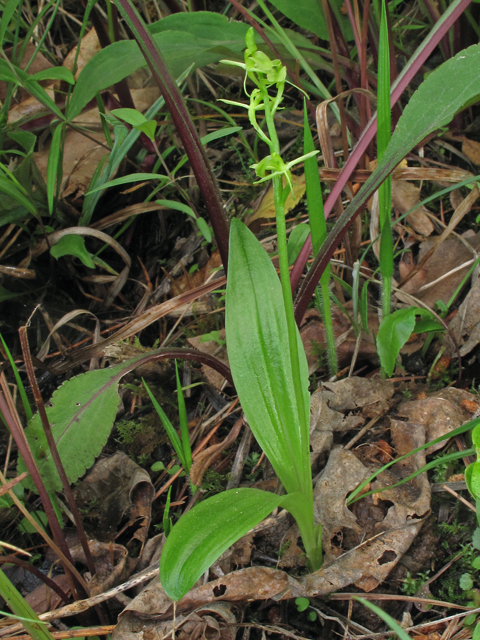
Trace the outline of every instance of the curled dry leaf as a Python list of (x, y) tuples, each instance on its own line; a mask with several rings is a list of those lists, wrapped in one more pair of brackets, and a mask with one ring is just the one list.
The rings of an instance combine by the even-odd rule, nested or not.
[(232, 611), (232, 606), (225, 602), (213, 602), (208, 605), (199, 607), (194, 613), (177, 615), (174, 620), (159, 621), (157, 614), (169, 608), (171, 602), (164, 593), (157, 577), (134, 599), (120, 615), (118, 623), (112, 635), (112, 640), (161, 640), (170, 636), (175, 628), (175, 637), (181, 640), (197, 640), (201, 638), (208, 638), (216, 640), (234, 640), (236, 630), (234, 625), (237, 621)]
[[(90, 579), (88, 584), (91, 597), (100, 594), (124, 582), (135, 568), (136, 560), (129, 559), (127, 550), (124, 546), (117, 544), (101, 542), (97, 540), (89, 540), (89, 548), (95, 564), (96, 574)], [(79, 544), (70, 549), (73, 560), (82, 563), (86, 565), (85, 555), (82, 546)]]
[[(392, 201), (394, 206), (398, 211), (402, 215), (420, 203), (420, 189), (410, 182), (397, 180), (392, 180)], [(428, 215), (428, 210), (422, 206), (417, 209), (407, 216), (406, 221), (417, 233), (423, 236), (428, 236), (432, 234), (434, 230), (434, 226)]]
[(137, 529), (133, 536), (144, 544), (150, 522), (152, 501), (155, 492), (148, 473), (131, 460), (124, 452), (117, 452), (113, 457), (101, 459), (97, 462), (90, 473), (75, 490), (75, 498), (79, 507), (83, 509), (89, 509), (89, 518), (96, 521), (95, 532), (97, 538), (104, 541), (111, 541), (117, 532), (117, 528), (121, 521), (128, 518), (128, 526), (136, 525)]
[[(430, 506), (430, 487), (427, 478), (422, 475), (405, 485), (379, 493), (376, 502), (372, 500), (366, 505), (361, 505), (369, 498), (358, 501), (356, 510), (349, 510), (345, 505), (347, 494), (373, 471), (362, 464), (352, 452), (338, 449), (332, 451), (326, 469), (315, 488), (315, 500), (316, 518), (323, 523), (322, 539), (325, 551), (325, 565), (318, 571), (302, 579), (309, 594), (324, 595), (353, 583), (364, 591), (371, 591), (381, 583), (407, 550), (422, 526), (424, 516), (428, 513)], [(398, 454), (410, 451), (424, 442), (425, 432), (424, 427), (407, 423), (393, 423), (391, 429), (393, 443)], [(396, 482), (425, 464), (425, 453), (421, 452), (407, 459), (408, 465), (396, 464), (390, 474), (384, 474), (372, 485), (372, 489)], [(380, 519), (376, 510), (379, 504), (383, 508), (384, 517)], [(367, 513), (362, 515), (362, 509), (366, 509)]]
[[(344, 432), (363, 426), (364, 420), (361, 416), (350, 415), (346, 416), (340, 411), (330, 408), (329, 401), (332, 395), (331, 391), (322, 387), (313, 393), (311, 397), (310, 414), (310, 435), (311, 457), (312, 465), (316, 462), (321, 453), (330, 451), (333, 445), (333, 436), (334, 432)], [(332, 383), (335, 385), (340, 383)]]
[[(430, 441), (442, 436), (459, 427), (466, 422), (471, 419), (471, 414), (463, 403), (468, 402), (476, 402), (476, 396), (464, 390), (454, 388), (446, 389), (426, 398), (403, 402), (398, 406), (397, 413), (399, 417), (407, 418), (410, 422), (424, 426), (426, 433), (426, 442)], [(444, 441), (426, 449), (426, 454), (429, 455), (445, 446), (448, 441)]]
[[(453, 236), (440, 243), (440, 237), (429, 238), (420, 244), (420, 248), (417, 263), (420, 267), (412, 277), (408, 279), (399, 292), (395, 294), (399, 299), (411, 305), (411, 300), (402, 296), (402, 291), (414, 296), (433, 309), (436, 302), (440, 300), (447, 304), (449, 300), (465, 276), (470, 265), (460, 269), (456, 269), (473, 258), (473, 253), (468, 250), (467, 242), (475, 252), (480, 250), (480, 233), (463, 239)], [(416, 266), (402, 257), (399, 267), (402, 281), (406, 279)]]

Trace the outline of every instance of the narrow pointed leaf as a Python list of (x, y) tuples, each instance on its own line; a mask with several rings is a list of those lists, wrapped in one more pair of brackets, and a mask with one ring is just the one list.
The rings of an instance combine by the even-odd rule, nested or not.
[(223, 492), (205, 500), (184, 515), (173, 528), (168, 537), (162, 552), (160, 564), (160, 575), (162, 586), (169, 597), (176, 601), (180, 600), (211, 565), (225, 550), (271, 513), (277, 507), (281, 504), (284, 497), (257, 489), (241, 488)]
[(296, 400), (288, 342), (287, 325), (280, 281), (268, 255), (255, 237), (242, 222), (234, 219), (231, 224), (230, 249), (230, 264), (226, 300), (226, 328), (228, 356), (236, 388), (249, 424), (258, 442), (268, 457), (288, 493), (303, 492), (311, 483), (308, 424), (309, 420), (308, 367), (302, 342), (297, 332), (301, 381), (306, 415), (300, 419)]
[(400, 350), (405, 344), (415, 328), (415, 307), (410, 307), (405, 309), (400, 309), (383, 319), (378, 331), (377, 338), (377, 350), (382, 367), (388, 376), (392, 375)]
[[(374, 172), (338, 219), (317, 256), (299, 292), (296, 313), (297, 322), (302, 318), (320, 277), (338, 245), (347, 232), (351, 224), (369, 198), (395, 167), (413, 147), (434, 131), (448, 124), (456, 114), (480, 96), (480, 77), (478, 70), (480, 63), (480, 45), (473, 45), (447, 61), (430, 74), (413, 95), (399, 120), (382, 160)], [(429, 108), (424, 108), (427, 103)]]

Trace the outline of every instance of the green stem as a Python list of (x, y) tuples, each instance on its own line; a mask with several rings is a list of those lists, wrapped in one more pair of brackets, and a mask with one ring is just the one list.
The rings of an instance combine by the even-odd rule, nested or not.
[[(298, 411), (301, 422), (301, 429), (308, 447), (309, 439), (309, 420), (305, 405), (300, 373), (300, 365), (298, 351), (298, 330), (295, 322), (294, 311), (289, 271), (285, 214), (285, 208), (286, 190), (284, 189), (282, 176), (278, 175), (272, 178), (275, 208), (280, 275), (286, 318), (289, 348), (295, 394)], [(321, 567), (322, 557), (322, 551), (315, 534), (313, 507), (313, 492), (310, 469), (299, 470), (298, 476), (300, 496), (296, 493), (292, 495), (292, 502), (290, 510), (294, 516), (298, 524), (310, 566), (313, 571)], [(265, 111), (265, 117), (270, 138), (270, 152), (279, 154), (280, 148), (273, 117), (270, 107), (270, 100), (266, 86), (262, 78), (258, 78), (258, 85), (262, 93)], [(305, 458), (309, 461), (309, 448)]]

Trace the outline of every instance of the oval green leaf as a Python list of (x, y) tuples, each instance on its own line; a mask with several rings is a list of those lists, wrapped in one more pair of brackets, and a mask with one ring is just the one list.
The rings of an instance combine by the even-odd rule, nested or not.
[(269, 257), (259, 242), (243, 223), (233, 218), (231, 225), (229, 263), (226, 300), (226, 329), (228, 356), (236, 389), (249, 424), (259, 444), (266, 454), (288, 493), (304, 492), (311, 484), (311, 474), (309, 452), (309, 416), (310, 398), (308, 392), (308, 368), (304, 348), (298, 332), (297, 337), (301, 382), (304, 395), (305, 414), (301, 420), (297, 405), (290, 356), (286, 318), (280, 281)]
[(416, 308), (410, 307), (406, 309), (400, 309), (383, 319), (378, 331), (377, 338), (377, 350), (382, 367), (389, 378), (392, 375), (400, 350), (405, 344), (415, 328), (415, 318)]
[(160, 577), (163, 588), (169, 597), (176, 601), (180, 600), (211, 565), (225, 550), (244, 535), (280, 505), (284, 497), (256, 489), (240, 488), (223, 492), (205, 500), (184, 515), (173, 528), (168, 537), (162, 552), (160, 564)]

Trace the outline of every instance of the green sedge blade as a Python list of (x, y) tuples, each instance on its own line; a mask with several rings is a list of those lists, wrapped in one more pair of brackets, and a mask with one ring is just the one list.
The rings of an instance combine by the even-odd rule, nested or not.
[(211, 565), (225, 550), (244, 535), (279, 506), (285, 497), (256, 489), (242, 488), (222, 492), (200, 503), (184, 515), (173, 528), (168, 537), (162, 552), (160, 564), (160, 575), (162, 586), (169, 597), (176, 601), (180, 600)]
[(157, 401), (144, 379), (142, 378), (143, 384), (148, 394), (157, 413), (161, 420), (173, 447), (183, 467), (185, 468), (185, 461), (182, 443), (176, 431), (171, 422)]
[(226, 331), (229, 362), (238, 395), (252, 432), (267, 456), (288, 493), (306, 493), (311, 483), (311, 475), (309, 455), (309, 420), (308, 367), (304, 349), (297, 330), (301, 383), (304, 394), (305, 414), (301, 420), (296, 400), (288, 340), (287, 324), (280, 281), (268, 255), (253, 234), (240, 221), (233, 219), (231, 224), (229, 268), (226, 299)]
[(189, 437), (188, 422), (185, 401), (179, 375), (177, 362), (175, 361), (177, 392), (177, 396), (181, 435), (182, 446), (184, 457), (185, 465), (185, 470), (189, 475), (192, 462), (192, 458), (191, 447)]

